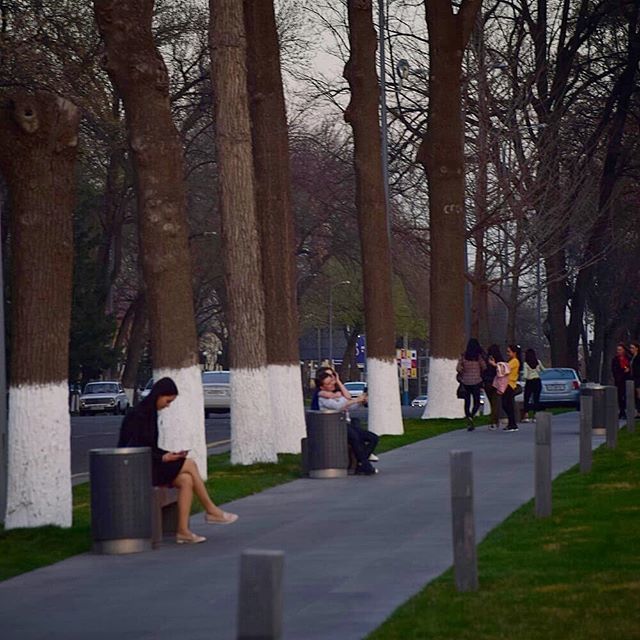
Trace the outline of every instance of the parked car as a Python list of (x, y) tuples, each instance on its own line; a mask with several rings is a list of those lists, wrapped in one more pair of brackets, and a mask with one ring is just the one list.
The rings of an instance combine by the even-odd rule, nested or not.
[(81, 416), (99, 413), (112, 413), (116, 415), (125, 413), (129, 406), (129, 400), (120, 383), (116, 381), (101, 381), (87, 383), (79, 399), (79, 412)]
[(544, 370), (539, 374), (542, 382), (542, 387), (540, 399), (540, 404), (546, 406), (559, 406), (572, 405), (579, 409), (580, 403), (580, 391), (581, 381), (579, 375), (574, 369), (568, 368), (549, 368)]
[(142, 390), (139, 395), (139, 399), (141, 400), (147, 397), (149, 394), (154, 383), (154, 379), (150, 378), (147, 382), (145, 386)]
[(427, 405), (428, 401), (428, 396), (426, 395), (419, 395), (412, 400), (411, 405), (413, 407), (424, 407)]
[(352, 397), (357, 397), (367, 392), (367, 386), (366, 382), (354, 381), (344, 383), (345, 388), (348, 390)]
[(230, 411), (231, 404), (230, 383), (230, 371), (204, 371), (202, 375), (204, 398), (205, 417), (209, 417), (210, 413), (221, 413)]

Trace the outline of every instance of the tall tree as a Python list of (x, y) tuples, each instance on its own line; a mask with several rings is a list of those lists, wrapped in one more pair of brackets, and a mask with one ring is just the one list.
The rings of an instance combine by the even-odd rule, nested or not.
[(391, 260), (381, 153), (381, 140), (378, 110), (380, 89), (375, 68), (376, 35), (373, 23), (371, 0), (349, 0), (348, 7), (350, 54), (344, 73), (351, 90), (351, 99), (343, 117), (353, 127), (354, 141), (354, 160), (356, 176), (356, 203), (361, 244), (367, 349), (367, 372), (370, 395), (368, 424), (371, 431), (380, 434), (403, 434), (403, 428), (398, 389), (398, 379), (395, 358), (395, 335), (392, 296)]
[(256, 206), (262, 250), (262, 271), (265, 298), (266, 336), (268, 375), (271, 382), (271, 402), (272, 420), (279, 452), (299, 452), (301, 440), (305, 433), (304, 406), (299, 362), (298, 325), (296, 298), (295, 235), (291, 204), (288, 130), (280, 62), (280, 51), (274, 6), (271, 0), (244, 0), (244, 14), (246, 31), (248, 87), (255, 176)]
[(419, 149), (417, 159), (424, 167), (428, 178), (431, 254), (430, 287), (431, 291), (430, 326), (429, 402), (423, 417), (459, 417), (462, 405), (455, 397), (455, 370), (457, 358), (465, 342), (464, 310), (465, 262), (465, 199), (464, 136), (461, 103), (462, 69), (463, 54), (474, 26), (481, 0), (462, 0), (455, 13), (452, 0), (429, 0), (425, 2), (427, 24), (429, 35), (429, 105), (427, 129)]
[(233, 463), (248, 464), (255, 462), (277, 460), (276, 440), (270, 420), (270, 390), (268, 386), (267, 355), (265, 332), (265, 298), (262, 285), (261, 255), (255, 201), (251, 130), (247, 92), (246, 47), (243, 4), (236, 0), (210, 0), (210, 41), (215, 110), (216, 143), (222, 224), (223, 257), (226, 271), (227, 315), (230, 340), (231, 396), (231, 459)]
[(180, 392), (178, 400), (162, 413), (159, 427), (162, 446), (169, 450), (190, 449), (202, 475), (206, 478), (207, 462), (204, 423), (204, 402), (199, 364), (194, 313), (185, 193), (182, 144), (171, 115), (167, 68), (155, 44), (152, 29), (154, 0), (125, 0), (118, 2), (95, 0), (94, 7), (98, 28), (104, 40), (106, 52), (104, 65), (123, 102), (130, 150), (135, 176), (142, 271), (145, 285), (154, 374), (157, 379), (167, 375), (174, 379)]
[(77, 107), (67, 100), (45, 92), (4, 93), (0, 109), (0, 168), (9, 188), (12, 270), (12, 335), (10, 373), (8, 437), (8, 486), (5, 528), (34, 527), (49, 524), (69, 527), (72, 523), (70, 460), (70, 424), (68, 406), (68, 367), (73, 251), (72, 219), (75, 191), (75, 164), (80, 116)]

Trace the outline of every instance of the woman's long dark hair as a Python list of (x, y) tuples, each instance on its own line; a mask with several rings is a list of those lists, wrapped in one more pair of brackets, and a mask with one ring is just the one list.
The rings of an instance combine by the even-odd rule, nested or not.
[(504, 358), (502, 354), (498, 345), (497, 344), (493, 344), (489, 346), (487, 353), (488, 356), (493, 357), (496, 363), (504, 361)]
[(483, 353), (483, 351), (477, 339), (473, 338), (470, 338), (467, 345), (464, 355), (464, 359), (471, 361), (474, 360), (478, 360)]
[(144, 406), (145, 409), (151, 409), (156, 410), (156, 405), (157, 399), (161, 396), (178, 396), (178, 390), (174, 380), (168, 377), (164, 377), (157, 381), (153, 386), (148, 396), (141, 401), (140, 405)]
[(533, 348), (528, 348), (525, 353), (525, 362), (531, 369), (535, 369), (538, 365), (539, 361), (535, 352)]

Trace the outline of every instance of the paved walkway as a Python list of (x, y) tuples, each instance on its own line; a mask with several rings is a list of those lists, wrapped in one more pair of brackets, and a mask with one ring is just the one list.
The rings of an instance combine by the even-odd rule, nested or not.
[[(168, 543), (152, 552), (123, 556), (80, 555), (0, 584), (0, 634), (4, 640), (168, 639), (223, 640), (235, 638), (239, 554), (246, 548), (273, 549), (285, 551), (284, 606), (285, 638), (292, 640), (359, 640), (382, 623), (397, 607), (452, 564), (449, 492), (449, 450), (473, 449), (476, 523), (478, 541), (533, 494), (533, 425), (522, 425), (518, 433), (490, 432), (484, 426), (474, 432), (456, 431), (380, 455), (380, 475), (333, 480), (301, 479), (226, 505), (242, 516), (237, 524), (229, 527), (206, 526), (199, 515), (194, 520), (194, 530), (209, 537), (205, 544), (186, 547)], [(555, 476), (578, 461), (578, 413), (571, 413), (553, 417), (553, 472)], [(604, 438), (594, 438), (596, 447)]]

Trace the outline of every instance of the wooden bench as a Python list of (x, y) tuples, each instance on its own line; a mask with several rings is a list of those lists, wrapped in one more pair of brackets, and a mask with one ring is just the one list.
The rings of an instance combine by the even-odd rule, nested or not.
[(172, 535), (175, 536), (177, 530), (178, 520), (178, 506), (177, 504), (178, 492), (176, 488), (165, 486), (154, 486), (152, 489), (151, 504), (152, 526), (152, 546), (155, 548), (161, 544), (164, 536)]

